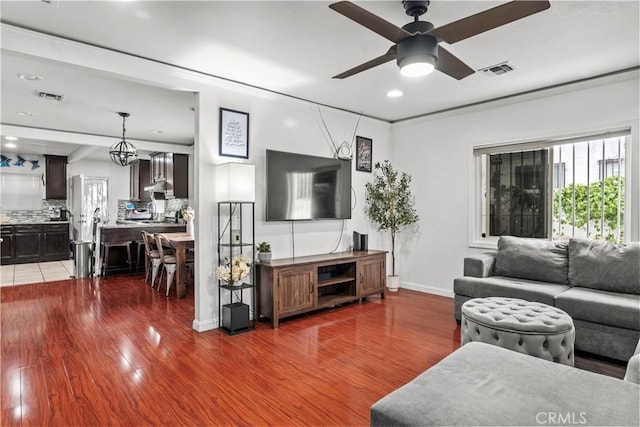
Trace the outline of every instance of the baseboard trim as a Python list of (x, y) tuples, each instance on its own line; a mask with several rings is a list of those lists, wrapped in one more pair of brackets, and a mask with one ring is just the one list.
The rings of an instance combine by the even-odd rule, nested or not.
[(209, 319), (205, 321), (199, 321), (195, 318), (192, 324), (192, 329), (198, 332), (204, 332), (218, 328), (218, 322), (213, 319)]
[(408, 282), (401, 282), (400, 287), (411, 290), (442, 296), (450, 298), (454, 298), (454, 294), (452, 290), (448, 290), (427, 285)]

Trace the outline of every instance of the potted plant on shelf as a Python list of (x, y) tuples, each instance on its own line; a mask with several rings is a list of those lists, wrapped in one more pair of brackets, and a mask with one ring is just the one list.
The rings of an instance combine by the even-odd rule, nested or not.
[(259, 261), (263, 262), (267, 262), (271, 260), (271, 247), (269, 243), (265, 241), (258, 244), (257, 247), (258, 253), (258, 257)]
[(391, 248), (392, 264), (391, 275), (387, 277), (387, 287), (389, 291), (394, 292), (398, 290), (400, 282), (395, 270), (395, 260), (396, 236), (403, 227), (416, 223), (419, 219), (414, 206), (414, 201), (409, 187), (411, 180), (411, 176), (403, 172), (396, 171), (387, 159), (382, 163), (376, 162), (374, 181), (366, 184), (366, 199), (365, 212), (372, 221), (378, 224), (378, 229), (382, 231), (389, 231), (391, 239)]

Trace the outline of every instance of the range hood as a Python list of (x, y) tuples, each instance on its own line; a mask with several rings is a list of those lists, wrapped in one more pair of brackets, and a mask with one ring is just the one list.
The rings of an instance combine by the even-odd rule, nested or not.
[(158, 200), (172, 199), (175, 198), (172, 184), (166, 180), (162, 181), (157, 181), (154, 185), (144, 187), (144, 191), (148, 191), (148, 192), (152, 193), (152, 198)]

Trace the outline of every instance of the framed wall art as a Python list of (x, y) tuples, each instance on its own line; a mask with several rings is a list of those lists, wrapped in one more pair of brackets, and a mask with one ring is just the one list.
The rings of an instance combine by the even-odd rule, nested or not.
[(372, 139), (367, 138), (358, 136), (356, 138), (356, 170), (366, 172), (372, 172)]
[(222, 108), (220, 108), (219, 155), (228, 157), (249, 158), (249, 114), (243, 112)]

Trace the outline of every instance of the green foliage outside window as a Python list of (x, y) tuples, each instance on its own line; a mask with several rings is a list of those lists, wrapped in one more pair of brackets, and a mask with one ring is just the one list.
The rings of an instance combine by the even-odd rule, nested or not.
[[(588, 188), (586, 184), (571, 184), (554, 192), (553, 209), (554, 222), (559, 221), (561, 225), (571, 226), (575, 218), (575, 227), (587, 231), (587, 221), (590, 229), (596, 232), (595, 236), (590, 234), (589, 238), (602, 239), (613, 242), (617, 242), (618, 220), (620, 224), (620, 241), (623, 241), (624, 219), (624, 177), (607, 177), (604, 181), (604, 213), (603, 209), (603, 184), (601, 180), (591, 183)], [(567, 237), (558, 230), (554, 228), (554, 234), (560, 234), (560, 237)], [(575, 212), (574, 207), (574, 186), (575, 188)]]

